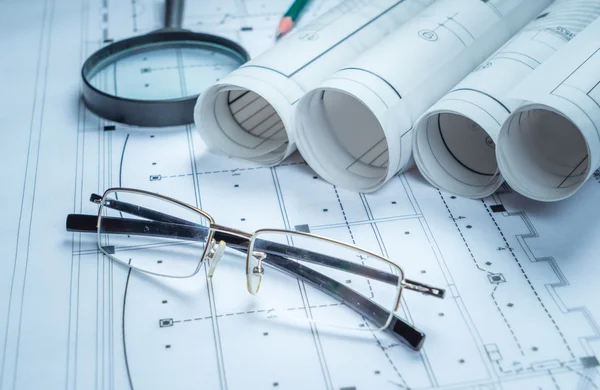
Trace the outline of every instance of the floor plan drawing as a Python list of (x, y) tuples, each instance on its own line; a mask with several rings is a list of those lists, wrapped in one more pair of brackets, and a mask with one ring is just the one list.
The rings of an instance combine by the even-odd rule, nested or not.
[[(15, 57), (0, 73), (0, 102), (2, 122), (0, 160), (4, 168), (0, 212), (3, 219), (0, 242), (0, 389), (51, 388), (78, 389), (200, 388), (205, 389), (461, 389), (484, 390), (540, 389), (598, 389), (599, 385), (600, 321), (598, 248), (600, 180), (590, 180), (579, 193), (562, 202), (548, 204), (527, 200), (504, 185), (493, 195), (481, 200), (459, 198), (433, 188), (413, 169), (390, 180), (382, 189), (369, 195), (350, 192), (324, 182), (297, 153), (273, 168), (208, 153), (193, 125), (168, 128), (141, 128), (105, 121), (86, 110), (80, 99), (80, 65), (93, 51), (112, 41), (155, 30), (162, 24), (161, 2), (148, 0), (119, 1), (115, 0), (1, 2), (0, 15), (12, 15), (0, 29), (5, 32), (26, 20), (31, 27), (2, 42)], [(428, 334), (421, 352), (410, 351), (387, 333), (366, 331), (354, 339), (316, 326), (284, 327), (270, 320), (269, 311), (242, 309), (246, 295), (242, 269), (222, 263), (211, 280), (206, 267), (189, 279), (167, 279), (148, 276), (107, 260), (97, 247), (95, 236), (65, 231), (67, 213), (98, 213), (89, 196), (111, 187), (137, 188), (171, 196), (207, 211), (220, 224), (248, 231), (269, 227), (310, 232), (356, 244), (392, 259), (411, 277), (447, 289), (445, 300), (432, 300), (418, 294), (403, 294), (399, 315)], [(184, 28), (224, 35), (243, 44), (253, 57), (272, 44), (276, 24), (288, 2), (276, 0), (231, 0), (219, 2), (188, 1)], [(340, 2), (312, 1), (303, 23)], [(304, 309), (326, 315), (331, 308), (308, 304)], [(302, 296), (300, 284), (289, 287), (292, 295)], [(9, 91), (12, 87), (22, 91), (17, 99)], [(36, 50), (19, 51), (25, 44)]]

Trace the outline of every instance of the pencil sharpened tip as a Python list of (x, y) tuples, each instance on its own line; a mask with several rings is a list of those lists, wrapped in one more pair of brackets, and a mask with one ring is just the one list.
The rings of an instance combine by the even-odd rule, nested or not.
[(289, 32), (293, 27), (294, 26), (294, 22), (291, 17), (285, 17), (283, 18), (282, 18), (277, 29), (276, 38), (277, 39), (278, 39)]

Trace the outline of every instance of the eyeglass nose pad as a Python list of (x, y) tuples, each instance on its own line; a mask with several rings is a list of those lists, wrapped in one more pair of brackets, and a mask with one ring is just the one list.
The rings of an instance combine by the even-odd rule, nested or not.
[(210, 250), (205, 257), (211, 260), (210, 265), (208, 272), (208, 277), (211, 278), (213, 277), (216, 267), (222, 256), (227, 246), (225, 242), (221, 240), (218, 244), (213, 240), (211, 249)]
[(253, 295), (257, 294), (260, 288), (262, 280), (264, 273), (264, 269), (262, 265), (262, 261), (267, 257), (265, 253), (256, 251), (253, 251), (250, 257), (251, 261), (247, 270), (247, 281), (248, 291)]

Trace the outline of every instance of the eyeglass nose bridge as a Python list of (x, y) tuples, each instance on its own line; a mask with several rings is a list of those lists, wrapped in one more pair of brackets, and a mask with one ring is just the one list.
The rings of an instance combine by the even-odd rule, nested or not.
[(217, 243), (214, 239), (210, 243), (211, 247), (204, 257), (203, 261), (209, 258), (210, 262), (210, 266), (208, 272), (208, 277), (211, 278), (213, 277), (216, 267), (222, 257), (227, 246), (224, 240), (222, 240)]

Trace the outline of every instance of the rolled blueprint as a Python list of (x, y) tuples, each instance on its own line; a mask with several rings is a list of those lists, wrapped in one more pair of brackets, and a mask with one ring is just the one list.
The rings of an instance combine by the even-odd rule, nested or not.
[(294, 105), (306, 91), (317, 85), (342, 65), (366, 50), (435, 0), (347, 0), (289, 36), (282, 39), (277, 45), (232, 73), (201, 94), (197, 102), (194, 113), (196, 126), (209, 149), (232, 156), (253, 160), (264, 164), (275, 165), (296, 150), (294, 125), (292, 119)]
[(528, 101), (512, 113), (501, 129), (496, 150), (499, 168), (506, 180), (514, 190), (533, 199), (544, 201), (556, 201), (573, 195), (593, 173), (600, 163), (600, 19), (597, 19), (563, 48), (538, 68), (510, 94), (516, 98)]
[(431, 108), (415, 125), (413, 140), (413, 154), (417, 166), (425, 178), (436, 187), (461, 196), (477, 198), (491, 195), (504, 181), (497, 167), (495, 146), (501, 126), (522, 101), (508, 97), (508, 93), (527, 77), (535, 69), (600, 15), (600, 0), (558, 0), (540, 13), (540, 14), (505, 45), (486, 60)]
[(411, 161), (411, 147), (412, 127), (417, 118), (480, 63), (543, 9), (551, 0), (440, 0), (429, 7), (373, 48), (340, 69), (317, 88), (307, 93), (298, 104), (296, 115), (298, 147), (306, 160), (323, 178), (342, 187), (357, 191), (369, 192), (377, 189), (398, 172), (408, 167)]

